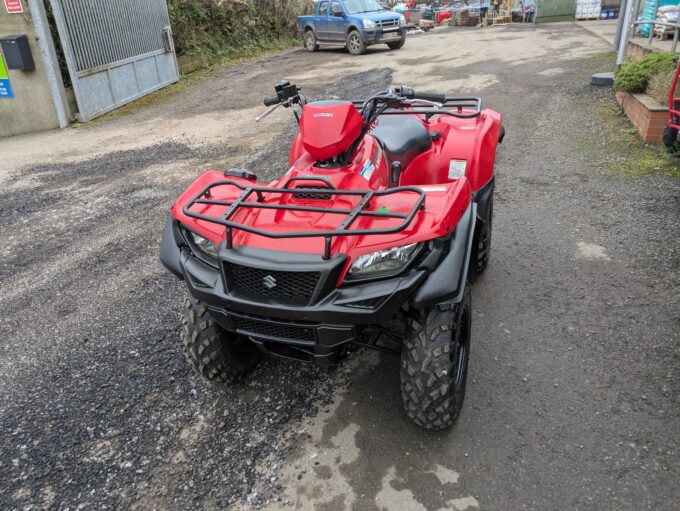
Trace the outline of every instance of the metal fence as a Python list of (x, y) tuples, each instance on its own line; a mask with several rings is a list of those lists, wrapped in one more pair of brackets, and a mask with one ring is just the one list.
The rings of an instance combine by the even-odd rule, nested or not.
[(650, 46), (653, 44), (654, 36), (654, 31), (655, 25), (664, 26), (670, 27), (674, 29), (674, 35), (671, 47), (671, 52), (676, 52), (677, 46), (678, 41), (680, 33), (680, 24), (678, 23), (667, 22), (657, 21), (638, 21), (633, 23), (633, 27), (638, 27), (646, 24), (653, 25), (650, 29), (650, 33), (648, 37), (648, 43)]

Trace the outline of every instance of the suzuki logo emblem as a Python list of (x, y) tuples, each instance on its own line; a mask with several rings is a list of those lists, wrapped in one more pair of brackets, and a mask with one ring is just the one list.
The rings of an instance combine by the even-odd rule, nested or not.
[(271, 290), (272, 289), (277, 285), (276, 279), (271, 275), (268, 275), (262, 279), (263, 284), (266, 288)]

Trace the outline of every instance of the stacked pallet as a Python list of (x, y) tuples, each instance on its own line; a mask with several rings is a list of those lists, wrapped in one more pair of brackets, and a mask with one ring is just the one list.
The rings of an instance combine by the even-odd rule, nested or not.
[[(657, 11), (655, 20), (670, 23), (677, 23), (679, 18), (679, 12), (680, 8), (677, 6), (662, 6)], [(653, 30), (654, 37), (664, 40), (673, 37), (675, 31), (673, 27), (655, 24)]]
[(590, 20), (599, 19), (601, 11), (601, 0), (577, 0), (576, 5), (576, 11), (575, 18), (578, 20)]
[(456, 26), (469, 26), (470, 18), (469, 12), (467, 10), (463, 10), (463, 11), (457, 13), (458, 15), (456, 19)]

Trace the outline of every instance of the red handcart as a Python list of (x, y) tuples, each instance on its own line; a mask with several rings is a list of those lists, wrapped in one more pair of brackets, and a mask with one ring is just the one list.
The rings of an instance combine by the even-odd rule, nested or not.
[(673, 146), (678, 140), (678, 134), (680, 131), (680, 96), (675, 95), (680, 76), (680, 59), (678, 63), (673, 81), (669, 93), (669, 122), (663, 133), (663, 141), (666, 146), (669, 147)]

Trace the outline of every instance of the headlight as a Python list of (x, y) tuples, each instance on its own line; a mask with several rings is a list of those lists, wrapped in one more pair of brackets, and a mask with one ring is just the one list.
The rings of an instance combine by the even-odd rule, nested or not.
[(376, 28), (376, 25), (374, 21), (365, 19), (364, 21), (363, 19), (363, 27), (366, 29), (371, 29)]
[(385, 272), (397, 272), (407, 265), (410, 261), (417, 248), (417, 244), (411, 244), (405, 246), (397, 247), (386, 250), (363, 255), (354, 260), (348, 273), (352, 276), (360, 276), (370, 274)]
[(212, 258), (217, 258), (217, 249), (216, 245), (209, 240), (193, 232), (189, 231), (191, 237), (194, 245), (200, 252)]
[(399, 22), (400, 25), (406, 25), (406, 19), (404, 15), (400, 15)]

